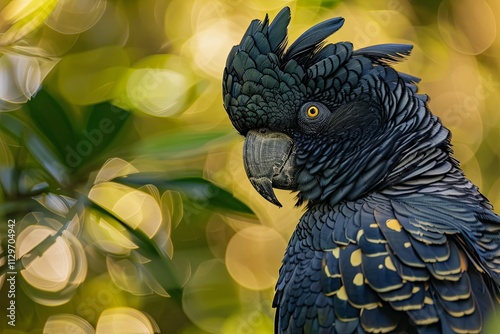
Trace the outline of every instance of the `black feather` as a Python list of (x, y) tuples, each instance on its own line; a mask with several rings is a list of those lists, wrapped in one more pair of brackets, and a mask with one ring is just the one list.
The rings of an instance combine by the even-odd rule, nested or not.
[(329, 36), (341, 28), (344, 22), (344, 18), (337, 17), (325, 21), (316, 25), (309, 29), (300, 36), (297, 39), (287, 50), (284, 56), (285, 62), (294, 58), (298, 63), (306, 63), (320, 47), (323, 41)]
[(374, 62), (380, 64), (386, 64), (392, 62), (396, 62), (402, 60), (406, 56), (410, 55), (413, 46), (406, 44), (379, 44), (355, 50), (352, 55), (360, 55), (366, 57), (370, 59)]
[(287, 28), (291, 18), (290, 10), (287, 6), (280, 11), (270, 25), (268, 31), (268, 37), (271, 48), (275, 54), (279, 57), (281, 57), (284, 51), (287, 41)]

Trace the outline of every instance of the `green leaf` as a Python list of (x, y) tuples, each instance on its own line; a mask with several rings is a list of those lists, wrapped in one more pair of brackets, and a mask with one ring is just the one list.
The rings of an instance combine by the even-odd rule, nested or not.
[[(130, 115), (128, 111), (124, 110), (107, 102), (105, 103), (98, 104), (92, 107), (89, 117), (87, 121), (86, 128), (82, 133), (82, 139), (88, 139), (92, 134), (96, 135), (99, 131), (102, 135), (102, 145), (99, 144), (95, 153), (100, 152), (107, 147), (120, 132)], [(94, 138), (94, 144), (96, 139)], [(85, 132), (86, 129), (87, 135)]]
[(134, 150), (141, 154), (148, 154), (169, 159), (176, 158), (183, 158), (200, 154), (206, 152), (206, 147), (219, 143), (221, 144), (226, 142), (225, 138), (233, 137), (233, 131), (227, 130), (222, 130), (207, 132), (195, 132), (190, 129), (171, 129), (160, 135), (147, 138), (135, 145)]
[(49, 174), (62, 185), (66, 185), (69, 184), (68, 171), (65, 165), (61, 163), (58, 156), (54, 151), (53, 147), (33, 132), (27, 131), (23, 137), (23, 141), (27, 149), (32, 155)]
[(5, 113), (1, 113), (0, 116), (0, 129), (4, 132), (11, 135), (12, 136), (19, 142), (21, 138), (23, 133), (24, 125), (21, 121), (16, 118), (11, 114)]
[(104, 151), (110, 147), (125, 125), (130, 113), (106, 102), (92, 106), (88, 113), (89, 115), (85, 127), (80, 133), (74, 145), (65, 147), (65, 159), (67, 166), (78, 169), (90, 164), (102, 164), (102, 161), (98, 158)]
[(47, 173), (51, 175), (60, 185), (65, 185), (69, 183), (68, 174), (68, 169), (61, 161), (59, 156), (51, 143), (41, 136), (26, 124), (10, 114), (0, 114), (0, 128), (1, 130), (17, 139), (21, 145), (25, 148)]
[(239, 200), (230, 193), (207, 180), (200, 178), (187, 178), (183, 179), (172, 180), (170, 184), (172, 190), (176, 190), (182, 192), (188, 197), (197, 201), (205, 201), (209, 207), (218, 208), (224, 210), (228, 210), (246, 214), (253, 214), (253, 212), (246, 204)]
[(73, 146), (76, 140), (74, 131), (72, 125), (72, 121), (68, 116), (68, 114), (51, 95), (43, 90), (42, 90), (37, 93), (36, 97), (29, 101), (24, 108), (30, 118), (39, 130), (53, 145), (58, 151), (61, 158), (64, 157), (65, 151), (65, 147), (69, 145)]
[(118, 178), (114, 180), (123, 184), (137, 187), (148, 184), (153, 184), (158, 187), (161, 191), (170, 190), (175, 190), (180, 192), (190, 200), (195, 201), (201, 206), (210, 209), (220, 209), (224, 211), (231, 211), (240, 213), (253, 215), (253, 211), (244, 203), (225, 190), (219, 187), (211, 182), (200, 177), (170, 178), (164, 173), (140, 173), (133, 174), (123, 178)]
[(17, 190), (16, 178), (15, 176), (16, 174), (14, 157), (8, 145), (7, 145), (0, 136), (0, 203), (2, 203), (5, 195), (14, 195)]

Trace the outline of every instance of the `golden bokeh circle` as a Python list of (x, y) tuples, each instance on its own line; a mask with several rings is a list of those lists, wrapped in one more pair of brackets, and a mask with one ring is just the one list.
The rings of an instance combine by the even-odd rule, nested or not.
[(259, 225), (246, 228), (236, 233), (231, 239), (228, 244), (225, 257), (228, 270), (233, 279), (243, 286), (250, 289), (257, 290), (262, 290), (272, 287), (275, 283), (278, 276), (278, 272), (286, 245), (284, 238), (275, 230), (269, 227)]

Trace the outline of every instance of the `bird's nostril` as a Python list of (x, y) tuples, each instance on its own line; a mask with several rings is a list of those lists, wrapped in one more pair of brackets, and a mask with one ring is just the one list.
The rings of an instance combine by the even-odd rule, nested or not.
[(260, 129), (259, 128), (259, 133), (263, 134), (267, 133), (267, 130), (264, 128)]

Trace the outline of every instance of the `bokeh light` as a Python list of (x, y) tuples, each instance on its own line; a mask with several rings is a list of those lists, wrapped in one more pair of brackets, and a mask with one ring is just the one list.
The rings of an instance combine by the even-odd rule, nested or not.
[(107, 1), (101, 0), (92, 0), (83, 2), (75, 0), (59, 0), (53, 11), (46, 21), (47, 26), (63, 34), (76, 34), (81, 33), (89, 29), (97, 23), (102, 16), (106, 8)]
[(94, 334), (95, 332), (94, 328), (90, 324), (89, 322), (82, 318), (71, 314), (60, 314), (49, 317), (43, 329), (43, 334), (55, 334), (66, 333), (69, 331), (74, 334)]
[(128, 255), (132, 249), (136, 249), (139, 247), (130, 240), (130, 236), (127, 230), (116, 220), (110, 217), (105, 218), (96, 213), (90, 212), (86, 220), (88, 223), (85, 227), (92, 241), (92, 246), (96, 246), (104, 252), (117, 255)]
[(445, 0), (440, 3), (438, 13), (438, 25), (440, 33), (443, 38), (450, 47), (459, 52), (465, 54), (476, 55), (481, 53), (488, 49), (494, 42), (496, 38), (497, 28), (497, 24), (495, 16), (488, 2), (483, 0), (461, 0), (459, 5), (454, 4), (449, 0)]
[(203, 330), (212, 333), (220, 333), (225, 320), (233, 312), (238, 312), (241, 306), (238, 294), (238, 288), (236, 283), (231, 278), (224, 263), (218, 260), (210, 260), (202, 263), (196, 271), (185, 287), (182, 304), (184, 311), (191, 321)]
[(238, 232), (232, 237), (227, 246), (226, 255), (226, 264), (229, 272), (235, 281), (245, 287), (250, 289), (261, 290), (271, 288), (276, 283), (278, 275), (276, 269), (280, 265), (282, 258), (282, 251), (286, 245), (284, 238), (277, 232), (271, 228), (263, 226), (253, 226), (244, 229)]
[(111, 309), (108, 309), (104, 311), (99, 319), (96, 330), (96, 334), (117, 333), (136, 333), (153, 334), (159, 332), (156, 322), (144, 313), (138, 310), (130, 308), (115, 308)]
[[(34, 261), (27, 266), (25, 271), (20, 272), (25, 280), (34, 287), (45, 291), (54, 292), (62, 290), (68, 283), (74, 261), (71, 250), (62, 238), (57, 238), (53, 246), (48, 249), (40, 258)], [(37, 245), (48, 236), (52, 236), (57, 232), (46, 227), (40, 226), (30, 226), (21, 233), (18, 239), (20, 256), (23, 256), (33, 245)]]
[(195, 83), (195, 79), (193, 74), (189, 69), (189, 64), (182, 58), (171, 55), (155, 55), (143, 59), (134, 65), (134, 69), (130, 71), (128, 78), (126, 80), (126, 96), (120, 98), (119, 103), (124, 103), (127, 99), (132, 109), (147, 113), (154, 116), (165, 117), (169, 117), (174, 115), (183, 111), (188, 103), (189, 95), (189, 91)]
[[(64, 304), (72, 297), (79, 285), (84, 282), (87, 272), (87, 261), (85, 253), (80, 241), (68, 231), (63, 231), (61, 236), (57, 236), (57, 231), (52, 228), (58, 224), (42, 217), (37, 224), (29, 225), (25, 222), (26, 226), (19, 235), (16, 242), (18, 251), (16, 255), (22, 262), (25, 268), (20, 271), (28, 296), (37, 303), (52, 306)], [(46, 242), (51, 241), (46, 250), (41, 254), (32, 254), (32, 250), (42, 243)], [(37, 217), (27, 216), (26, 220), (38, 219)]]

